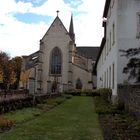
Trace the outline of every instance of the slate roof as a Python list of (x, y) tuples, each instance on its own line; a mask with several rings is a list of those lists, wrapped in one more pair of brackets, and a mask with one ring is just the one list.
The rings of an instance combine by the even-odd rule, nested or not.
[(72, 40), (75, 42), (75, 36), (73, 23), (73, 18), (71, 14), (71, 17), (69, 29), (69, 34)]
[(93, 73), (96, 74), (96, 70), (97, 66), (99, 60), (103, 49), (105, 45), (106, 41), (105, 37), (103, 37), (101, 43), (100, 48), (99, 46), (100, 50), (99, 48), (99, 53), (97, 54), (97, 58), (93, 69)]
[(38, 51), (34, 53), (29, 55), (30, 56), (23, 56), (23, 57), (25, 61), (25, 68), (26, 70), (32, 68), (33, 67), (38, 63), (39, 51)]
[(92, 58), (93, 61), (96, 61), (99, 51), (100, 48), (99, 47), (95, 47), (81, 46), (77, 47), (79, 46), (76, 47), (77, 51), (78, 54), (87, 58)]
[(103, 17), (107, 18), (107, 16), (110, 4), (111, 0), (106, 0), (104, 8)]

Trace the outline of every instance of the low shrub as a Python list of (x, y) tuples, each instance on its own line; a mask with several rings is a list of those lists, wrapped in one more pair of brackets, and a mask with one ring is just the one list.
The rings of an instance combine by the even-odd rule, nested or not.
[(101, 97), (94, 97), (95, 107), (96, 113), (101, 114), (108, 114), (112, 111), (111, 108), (111, 104), (106, 100), (105, 100)]
[(100, 96), (100, 92), (99, 94), (98, 90), (88, 89), (83, 89), (82, 91), (80, 90), (73, 90), (66, 92), (65, 91), (65, 95), (69, 95), (78, 96), (82, 96), (80, 95), (85, 96)]
[(59, 98), (55, 98), (57, 99), (55, 100), (57, 104), (60, 104), (65, 101), (65, 98), (63, 97), (57, 97)]
[(111, 115), (119, 114), (124, 112), (124, 107), (122, 103), (114, 104), (113, 104), (107, 100), (101, 97), (101, 96), (99, 97), (94, 97), (95, 107), (96, 113), (101, 114), (113, 114)]
[(123, 101), (119, 100), (118, 101), (116, 105), (115, 105), (117, 110), (124, 111), (125, 109), (125, 105)]
[(0, 127), (1, 131), (3, 131), (11, 129), (11, 126), (12, 128), (15, 124), (15, 121), (4, 118), (0, 118)]
[(81, 90), (72, 90), (65, 93), (66, 94), (76, 96), (81, 96)]
[(52, 98), (48, 98), (46, 103), (49, 105), (55, 105), (53, 106), (60, 104), (65, 101), (65, 98), (61, 96), (62, 97)]
[(68, 95), (66, 94), (63, 96), (67, 99), (71, 99), (72, 97), (72, 95)]
[(104, 100), (106, 100), (111, 101), (112, 91), (110, 88), (101, 88), (97, 90), (97, 91)]
[(99, 96), (99, 92), (98, 94), (97, 90), (89, 89), (85, 89), (82, 91), (82, 95), (89, 96)]

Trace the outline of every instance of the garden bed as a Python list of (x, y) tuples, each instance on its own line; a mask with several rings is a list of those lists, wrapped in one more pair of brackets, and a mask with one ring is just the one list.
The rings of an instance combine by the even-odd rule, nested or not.
[(19, 110), (11, 111), (7, 113), (2, 114), (0, 117), (0, 131), (1, 133), (11, 129), (13, 127), (19, 124), (27, 122), (34, 119), (39, 116), (43, 113), (47, 112), (48, 111), (58, 105), (62, 104), (65, 100), (71, 98), (67, 96), (60, 96), (58, 97), (54, 97), (48, 98), (43, 100), (43, 103), (39, 104), (36, 104), (36, 106), (25, 108)]
[(122, 104), (113, 105), (109, 102), (104, 100), (103, 98), (99, 97), (94, 97), (96, 112), (97, 112), (99, 116), (99, 121), (103, 132), (104, 138), (104, 140), (139, 140), (140, 138), (140, 120), (138, 120), (135, 116), (131, 116), (128, 112), (125, 112), (124, 107)]

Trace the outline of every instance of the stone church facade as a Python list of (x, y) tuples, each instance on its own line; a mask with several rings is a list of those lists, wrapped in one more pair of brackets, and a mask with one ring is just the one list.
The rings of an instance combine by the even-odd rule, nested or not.
[[(28, 56), (23, 56), (22, 70), (21, 71), (20, 88), (28, 89), (30, 93), (43, 93), (43, 94), (55, 92), (62, 92), (77, 89), (83, 90), (84, 89), (91, 89), (96, 86), (92, 75), (93, 65), (99, 50), (98, 47), (76, 47), (75, 41), (75, 37), (73, 23), (73, 18), (71, 17), (69, 32), (68, 32), (60, 19), (57, 14), (57, 16), (46, 33), (40, 41), (40, 50)], [(91, 56), (94, 55), (95, 53), (95, 56)], [(88, 52), (87, 54), (85, 53)], [(89, 54), (90, 51), (90, 56)]]

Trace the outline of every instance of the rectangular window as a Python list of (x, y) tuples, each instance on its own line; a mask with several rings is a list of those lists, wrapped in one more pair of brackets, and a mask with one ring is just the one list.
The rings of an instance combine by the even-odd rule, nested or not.
[(110, 33), (110, 39), (109, 50), (110, 52), (112, 44), (111, 43), (111, 31)]
[(113, 23), (112, 29), (113, 33), (112, 38), (112, 45), (116, 44), (115, 43), (115, 24)]
[(107, 71), (107, 79), (106, 88), (108, 88), (108, 68)]
[(111, 88), (111, 65), (109, 68), (109, 88)]
[(114, 89), (115, 77), (114, 73), (115, 75), (115, 65), (113, 63), (112, 68), (112, 89)]
[(111, 16), (111, 7), (109, 7), (107, 18), (109, 19)]
[(112, 9), (113, 9), (115, 1), (116, 0), (111, 0), (111, 4), (110, 5)]
[(106, 51), (105, 53), (106, 49), (105, 51), (106, 45), (103, 50), (104, 58), (104, 62), (106, 59)]
[(108, 48), (106, 48), (107, 54), (108, 56), (109, 44), (109, 39), (107, 39), (107, 43), (106, 47)]
[(140, 38), (140, 12), (138, 12), (137, 15), (137, 38)]
[(103, 52), (101, 56), (101, 61), (103, 65)]
[(102, 83), (101, 87), (103, 88), (103, 74), (102, 76), (102, 80), (101, 78)]
[(104, 74), (104, 89), (106, 86), (106, 71)]
[(104, 64), (104, 50), (102, 53), (102, 58)]
[(106, 59), (106, 44), (105, 46), (105, 61)]

